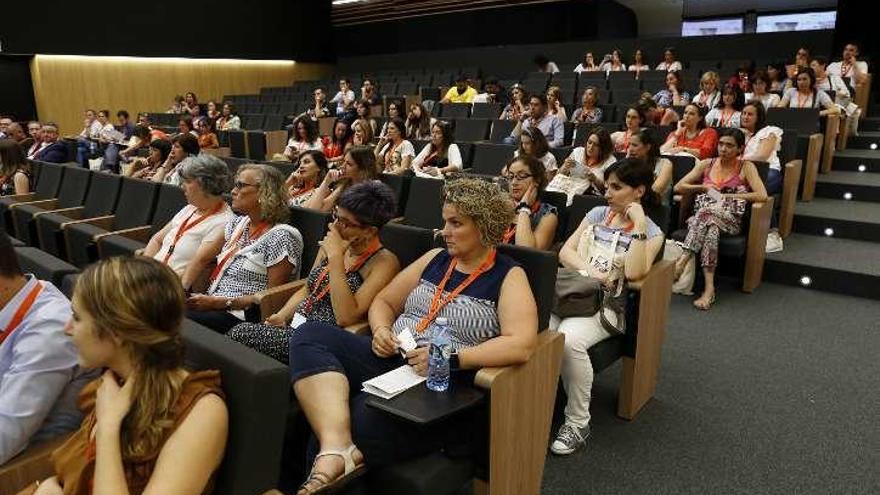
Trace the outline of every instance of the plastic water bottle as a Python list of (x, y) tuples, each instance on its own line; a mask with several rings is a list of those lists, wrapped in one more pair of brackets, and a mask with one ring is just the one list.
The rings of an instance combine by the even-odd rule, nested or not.
[(443, 317), (438, 317), (432, 327), (431, 339), (429, 351), (429, 355), (428, 374), (426, 384), (428, 389), (439, 392), (447, 390), (449, 386), (450, 376), (450, 357), (452, 352), (451, 331), (447, 318)]

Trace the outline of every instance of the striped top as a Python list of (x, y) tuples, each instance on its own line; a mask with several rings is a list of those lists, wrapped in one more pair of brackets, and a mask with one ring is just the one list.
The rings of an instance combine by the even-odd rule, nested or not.
[[(497, 305), (502, 284), (508, 272), (518, 264), (509, 257), (498, 252), (494, 265), (477, 279), (439, 312), (438, 317), (446, 317), (450, 323), (452, 344), (454, 350), (475, 346), (500, 334), (500, 326), (497, 315)], [(407, 327), (411, 329), (418, 345), (429, 345), (431, 325), (422, 334), (416, 331), (417, 324), (428, 313), (432, 299), (453, 258), (443, 249), (428, 264), (422, 273), (419, 283), (406, 299), (403, 311), (393, 325), (394, 334), (399, 334)], [(466, 279), (468, 275), (454, 269), (446, 285), (445, 296)]]

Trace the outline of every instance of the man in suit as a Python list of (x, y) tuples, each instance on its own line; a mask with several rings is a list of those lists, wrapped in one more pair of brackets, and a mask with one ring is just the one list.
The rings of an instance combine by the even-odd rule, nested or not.
[(42, 128), (42, 132), (44, 147), (37, 154), (35, 159), (41, 161), (55, 163), (63, 163), (68, 161), (68, 149), (65, 143), (58, 140), (58, 127), (51, 123), (47, 123)]
[(30, 147), (34, 144), (34, 140), (26, 134), (20, 124), (13, 122), (7, 126), (7, 137), (16, 141), (19, 145), (24, 153), (27, 153)]

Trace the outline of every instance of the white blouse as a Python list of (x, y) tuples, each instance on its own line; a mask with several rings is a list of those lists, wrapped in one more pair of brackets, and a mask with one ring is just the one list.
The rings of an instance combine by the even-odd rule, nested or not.
[[(557, 162), (555, 157), (552, 153), (548, 151), (544, 156), (539, 158), (539, 159), (544, 165), (547, 172), (551, 172), (558, 169)], [(519, 156), (519, 150), (515, 150), (513, 154), (514, 158)]]
[(767, 160), (770, 168), (776, 170), (781, 170), (781, 166), (778, 154), (781, 148), (781, 142), (783, 130), (778, 127), (768, 125), (764, 127), (753, 136), (747, 139), (744, 149), (743, 154), (744, 159), (751, 159), (758, 151), (763, 141), (774, 136), (776, 137), (776, 145), (771, 154)]
[[(178, 275), (183, 275), (187, 265), (193, 260), (199, 247), (204, 244), (223, 238), (225, 226), (234, 216), (229, 206), (225, 203), (220, 211), (195, 225), (185, 231), (175, 245), (174, 250), (167, 263)], [(170, 228), (162, 240), (161, 249), (152, 257), (159, 261), (164, 261), (183, 223), (189, 219), (190, 226), (201, 217), (194, 214), (197, 209), (192, 205), (187, 205), (178, 212), (169, 222)]]
[[(446, 157), (449, 166), (455, 167), (458, 170), (462, 170), (463, 162), (459, 148), (455, 143), (449, 145), (446, 153)], [(411, 166), (416, 171), (421, 171), (423, 164), (429, 157), (431, 153), (431, 145), (426, 145), (414, 159)]]

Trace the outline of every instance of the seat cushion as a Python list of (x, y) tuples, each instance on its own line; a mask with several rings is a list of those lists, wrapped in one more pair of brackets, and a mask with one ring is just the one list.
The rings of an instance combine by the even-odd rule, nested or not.
[(37, 217), (36, 222), (36, 227), (38, 234), (38, 243), (41, 249), (59, 258), (66, 258), (66, 249), (61, 231), (61, 224), (75, 220), (62, 214), (49, 213)]
[(121, 235), (111, 235), (101, 239), (100, 244), (100, 257), (104, 259), (115, 256), (126, 256), (133, 255), (136, 250), (145, 248), (146, 244)]
[(474, 464), (468, 459), (452, 459), (439, 452), (402, 463), (383, 469), (371, 472), (368, 484), (378, 492), (387, 495), (416, 495), (420, 494), (443, 495), (452, 495), (459, 492), (466, 483), (474, 478)]
[(57, 287), (61, 287), (63, 279), (66, 275), (80, 272), (78, 268), (68, 263), (38, 249), (31, 247), (22, 247), (20, 248), (15, 248), (22, 270), (27, 273), (32, 273), (39, 279), (48, 281), (52, 283)]
[(14, 230), (9, 230), (10, 234), (13, 234), (27, 245), (37, 246), (39, 242), (36, 236), (36, 231), (32, 221), (34, 213), (45, 211), (44, 209), (33, 205), (19, 205), (11, 209), (12, 217), (14, 221)]
[(66, 229), (65, 235), (67, 239), (67, 259), (76, 266), (83, 268), (90, 263), (97, 260), (97, 252), (92, 240), (94, 236), (108, 232), (106, 230), (90, 224), (77, 224)]
[(16, 238), (10, 236), (10, 240), (13, 247), (23, 247), (25, 246), (24, 242), (21, 241)]

